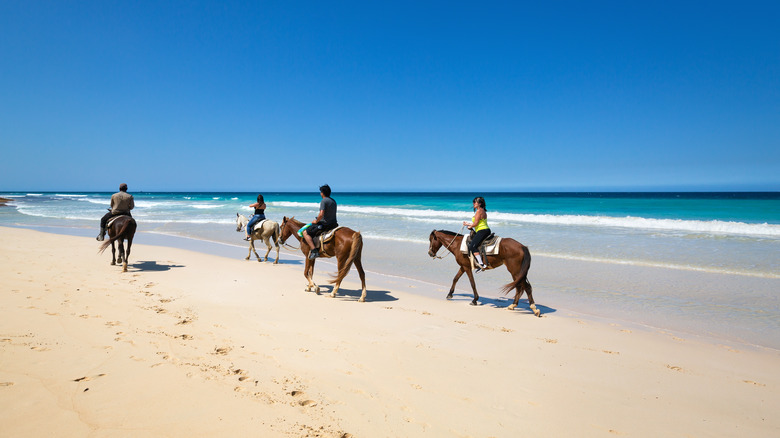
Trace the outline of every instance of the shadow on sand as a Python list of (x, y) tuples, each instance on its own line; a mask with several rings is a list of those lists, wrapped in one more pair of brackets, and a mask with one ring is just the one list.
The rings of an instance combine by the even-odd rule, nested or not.
[[(512, 304), (514, 295), (509, 296), (511, 297), (503, 298), (495, 298), (480, 296), (479, 301), (479, 305), (485, 305), (497, 308), (506, 308)], [(533, 314), (533, 313), (529, 306), (527, 298), (521, 298), (515, 311), (522, 311)], [(452, 301), (460, 301), (462, 300), (470, 302), (473, 298), (472, 293), (454, 293)], [(536, 306), (542, 315), (551, 313), (555, 313), (557, 309), (542, 305), (537, 302)]]
[[(384, 290), (377, 290), (367, 289), (366, 296), (366, 302), (385, 302), (396, 301), (399, 299), (393, 296), (392, 296), (390, 291)], [(362, 294), (362, 289), (348, 289), (341, 287), (336, 298), (346, 301), (357, 301)], [(320, 289), (320, 294), (324, 296), (327, 295), (330, 299), (329, 295), (332, 291), (334, 287), (333, 285), (319, 285)]]
[(141, 271), (168, 271), (174, 268), (179, 268), (184, 267), (184, 265), (166, 264), (159, 264), (155, 261), (142, 261), (130, 264), (129, 263), (128, 267)]

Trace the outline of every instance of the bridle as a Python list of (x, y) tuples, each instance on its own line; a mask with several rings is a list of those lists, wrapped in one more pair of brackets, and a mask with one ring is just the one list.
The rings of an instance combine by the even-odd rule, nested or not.
[[(466, 226), (462, 226), (461, 228), (454, 236), (450, 243), (443, 247), (447, 250), (447, 251), (445, 255), (444, 256), (440, 256), (436, 255), (430, 256), (434, 259), (442, 259), (446, 257), (450, 254), (453, 253), (448, 249), (457, 238), (460, 234), (460, 233), (464, 228)], [(434, 234), (437, 231), (439, 230), (434, 230)]]

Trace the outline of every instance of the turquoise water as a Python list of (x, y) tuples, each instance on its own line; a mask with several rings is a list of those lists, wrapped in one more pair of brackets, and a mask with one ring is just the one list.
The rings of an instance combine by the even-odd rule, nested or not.
[[(361, 231), (364, 237), (364, 264), (369, 272), (418, 280), (433, 286), (420, 292), (435, 295), (448, 288), (456, 269), (452, 260), (432, 261), (427, 254), (429, 233), (434, 229), (462, 230), (462, 221), (470, 219), (472, 198), (477, 195), (486, 197), (489, 224), (495, 233), (518, 240), (529, 247), (534, 258), (530, 275), (537, 302), (553, 307), (575, 309), (599, 316), (620, 318), (658, 327), (669, 327), (733, 338), (780, 349), (780, 193), (333, 193), (339, 205), (339, 224)], [(133, 214), (139, 224), (138, 242), (160, 234), (234, 245), (237, 259), (246, 256), (245, 243), (235, 229), (236, 212), (249, 216), (257, 193), (133, 193), (137, 204)], [(0, 193), (14, 202), (0, 210), (0, 225), (31, 227), (63, 227), (91, 236), (98, 232), (98, 221), (108, 206), (111, 193)], [(285, 215), (309, 222), (318, 214), (319, 193), (264, 193), (268, 218), (280, 222)], [(478, 282), (482, 297), (502, 299), (497, 290), (510, 279), (503, 269), (479, 275)], [(464, 277), (455, 299), (469, 300), (470, 287)], [(663, 288), (655, 284), (653, 269), (663, 269)], [(283, 250), (282, 259), (300, 261), (300, 254)], [(319, 266), (326, 273), (333, 270), (324, 260)]]

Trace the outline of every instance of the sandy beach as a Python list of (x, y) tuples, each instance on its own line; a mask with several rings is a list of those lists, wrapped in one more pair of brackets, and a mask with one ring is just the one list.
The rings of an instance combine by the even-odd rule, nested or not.
[(359, 280), (353, 269), (335, 300), (327, 294), (331, 266), (319, 264), (314, 279), (324, 287), (323, 295), (305, 292), (301, 259), (283, 253), (281, 265), (244, 260), (245, 250), (229, 258), (161, 246), (133, 245), (128, 273), (110, 264), (110, 254), (98, 254), (95, 240), (0, 226), (0, 437), (64, 436), (115, 437), (157, 436), (370, 437), (483, 437), (562, 436), (690, 437), (729, 436), (774, 437), (780, 435), (780, 353), (776, 350), (685, 338), (673, 333), (586, 319), (562, 310), (535, 318), (523, 300), (516, 311), (444, 300), (445, 289), (409, 293), (420, 285), (398, 280), (368, 281), (368, 302), (358, 304)]

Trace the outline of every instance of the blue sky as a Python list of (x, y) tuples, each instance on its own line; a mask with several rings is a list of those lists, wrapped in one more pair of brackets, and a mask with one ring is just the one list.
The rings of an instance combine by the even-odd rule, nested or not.
[(128, 182), (132, 191), (311, 191), (327, 181), (335, 191), (452, 190), (780, 190), (780, 2), (688, 2), (459, 2), (157, 1), (151, 2), (6, 0), (0, 3), (0, 190), (114, 191), (119, 182)]

